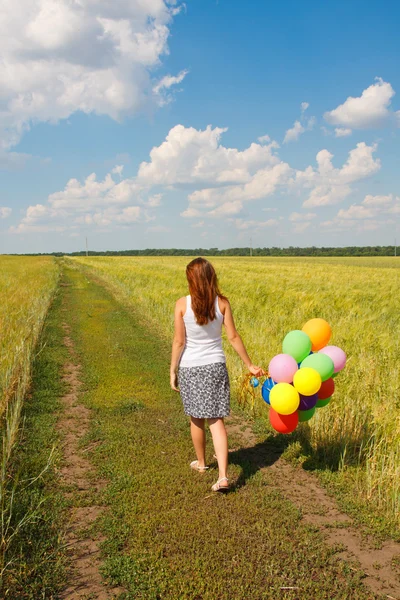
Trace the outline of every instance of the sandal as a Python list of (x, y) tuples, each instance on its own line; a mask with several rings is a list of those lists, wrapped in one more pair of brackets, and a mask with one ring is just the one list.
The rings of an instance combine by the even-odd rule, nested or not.
[(222, 486), (220, 485), (222, 481), (224, 481), (228, 482), (228, 478), (226, 477), (222, 477), (213, 485), (211, 489), (215, 492), (227, 492), (229, 489), (229, 485), (225, 486)]
[(207, 466), (201, 466), (203, 467), (198, 466), (198, 460), (195, 460), (190, 463), (190, 468), (194, 470), (201, 471), (201, 472), (206, 470), (210, 468)]

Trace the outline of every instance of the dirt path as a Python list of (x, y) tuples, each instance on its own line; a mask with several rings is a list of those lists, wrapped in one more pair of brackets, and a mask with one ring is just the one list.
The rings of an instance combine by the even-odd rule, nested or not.
[[(323, 533), (326, 543), (332, 546), (339, 544), (345, 548), (338, 556), (353, 564), (352, 568), (362, 572), (365, 582), (374, 593), (383, 595), (392, 600), (400, 600), (400, 544), (393, 541), (386, 541), (378, 548), (373, 540), (364, 535), (348, 515), (340, 510), (336, 502), (319, 484), (315, 476), (300, 468), (293, 467), (280, 457), (266, 467), (261, 467), (261, 471), (272, 476), (275, 485), (282, 493), (288, 499), (301, 511), (303, 521), (318, 528)], [(245, 423), (242, 418), (231, 417), (227, 421), (228, 435), (241, 440), (240, 445), (241, 449), (257, 447), (257, 439), (252, 431), (250, 423)], [(237, 451), (236, 447), (231, 453)]]
[(119, 588), (107, 589), (104, 584), (99, 570), (100, 562), (100, 552), (99, 545), (102, 540), (99, 536), (94, 537), (90, 536), (90, 527), (100, 515), (104, 507), (93, 504), (88, 499), (93, 492), (99, 492), (106, 483), (96, 478), (93, 466), (85, 456), (87, 449), (81, 449), (79, 444), (88, 431), (91, 416), (90, 410), (79, 402), (79, 392), (81, 385), (79, 375), (81, 367), (76, 364), (73, 341), (70, 336), (70, 327), (64, 322), (63, 327), (65, 332), (64, 343), (68, 349), (72, 360), (65, 365), (63, 379), (68, 385), (69, 389), (62, 399), (64, 410), (61, 418), (58, 423), (58, 429), (62, 434), (64, 441), (63, 445), (64, 465), (61, 471), (62, 482), (67, 489), (66, 495), (72, 502), (67, 533), (67, 540), (71, 570), (68, 584), (59, 597), (64, 600), (90, 599), (107, 600), (115, 597), (124, 590)]

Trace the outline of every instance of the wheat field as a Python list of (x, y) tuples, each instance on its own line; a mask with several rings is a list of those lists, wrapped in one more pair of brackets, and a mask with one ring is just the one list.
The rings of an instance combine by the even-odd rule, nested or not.
[[(216, 257), (211, 260), (218, 273), (221, 290), (230, 299), (237, 327), (253, 362), (267, 368), (272, 357), (281, 351), (282, 340), (287, 332), (300, 328), (309, 318), (323, 317), (331, 324), (333, 332), (331, 343), (343, 348), (349, 357), (346, 368), (336, 380), (336, 393), (329, 407), (319, 410), (306, 427), (309, 442), (315, 451), (340, 454), (340, 470), (356, 467), (355, 474), (357, 493), (387, 515), (398, 520), (400, 504), (400, 405), (399, 340), (398, 335), (400, 316), (398, 305), (400, 277), (400, 261), (393, 258), (248, 258)], [(173, 327), (173, 310), (176, 299), (188, 293), (184, 266), (191, 260), (186, 257), (83, 257), (71, 259), (94, 271), (112, 286), (123, 302), (134, 306), (161, 335), (171, 338)], [(234, 396), (238, 393), (238, 378), (243, 372), (243, 366), (229, 345), (224, 343)], [(268, 413), (260, 399), (257, 410)]]
[(4, 412), (9, 397), (19, 380), (24, 379), (24, 372), (29, 371), (33, 351), (51, 299), (58, 281), (58, 268), (53, 258), (45, 257), (30, 257), (0, 256), (0, 415)]

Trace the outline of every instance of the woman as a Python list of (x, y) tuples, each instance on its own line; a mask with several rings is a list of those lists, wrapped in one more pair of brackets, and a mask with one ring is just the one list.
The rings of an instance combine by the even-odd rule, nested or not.
[(175, 327), (170, 372), (171, 388), (181, 394), (185, 413), (191, 417), (191, 435), (197, 459), (190, 464), (191, 468), (201, 472), (209, 468), (205, 465), (205, 419), (207, 419), (211, 432), (219, 469), (219, 479), (212, 487), (212, 491), (225, 491), (230, 487), (227, 476), (228, 458), (228, 440), (223, 418), (230, 414), (230, 387), (221, 338), (222, 324), (225, 325), (228, 340), (253, 375), (261, 375), (264, 371), (259, 367), (253, 365), (247, 353), (241, 338), (236, 330), (230, 305), (228, 299), (220, 293), (216, 273), (211, 263), (202, 258), (196, 258), (187, 265), (186, 272), (190, 295), (181, 298), (177, 301), (175, 309)]

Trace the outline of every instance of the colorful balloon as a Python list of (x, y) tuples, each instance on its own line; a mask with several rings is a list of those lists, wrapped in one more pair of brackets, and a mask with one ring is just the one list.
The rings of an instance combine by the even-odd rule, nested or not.
[(305, 367), (309, 367), (314, 369), (320, 374), (322, 382), (327, 380), (327, 379), (331, 378), (334, 371), (334, 363), (330, 357), (324, 354), (319, 353), (315, 353), (307, 357), (302, 361), (301, 365), (300, 370)]
[(276, 384), (273, 380), (272, 378), (267, 378), (263, 383), (261, 391), (262, 397), (267, 404), (270, 405), (270, 393), (272, 389)]
[(311, 410), (309, 409), (314, 408), (317, 402), (319, 392), (315, 394), (310, 396), (305, 396), (301, 394), (300, 395), (300, 399), (299, 410), (304, 411)]
[(324, 399), (319, 399), (316, 404), (317, 409), (318, 408), (321, 408), (327, 406), (331, 400), (331, 397)]
[(329, 398), (333, 395), (335, 388), (335, 384), (332, 378), (331, 378), (327, 380), (323, 382), (322, 381), (321, 387), (317, 394), (317, 396), (319, 400), (323, 400)]
[(259, 381), (256, 377), (252, 377), (250, 380), (250, 385), (254, 388), (258, 387), (259, 385)]
[(293, 381), (293, 377), (298, 368), (296, 360), (291, 356), (287, 354), (277, 354), (271, 361), (269, 365), (268, 370), (270, 377), (275, 381), (279, 383), (290, 383)]
[(311, 350), (311, 340), (308, 335), (304, 332), (299, 330), (293, 330), (286, 335), (283, 341), (282, 348), (283, 352), (291, 356), (295, 359), (297, 363), (301, 362), (306, 356), (308, 356)]
[(319, 351), (319, 353), (323, 353), (331, 358), (334, 364), (334, 373), (337, 373), (343, 369), (346, 363), (346, 355), (344, 351), (340, 348), (336, 346), (326, 346)]
[(310, 337), (312, 344), (312, 349), (314, 352), (319, 350), (328, 344), (331, 336), (331, 328), (329, 324), (323, 319), (319, 318), (315, 318), (310, 320), (303, 326), (302, 331), (306, 333)]
[(316, 370), (312, 368), (305, 367), (300, 369), (296, 372), (294, 377), (293, 384), (297, 391), (301, 394), (305, 396), (311, 396), (317, 393), (321, 386), (321, 376)]
[(311, 419), (313, 415), (314, 415), (316, 410), (315, 406), (307, 410), (298, 410), (299, 420), (299, 422), (305, 422)]
[(284, 434), (288, 434), (293, 432), (296, 428), (298, 424), (299, 420), (299, 416), (297, 411), (288, 415), (284, 415), (277, 413), (272, 407), (269, 411), (269, 417), (270, 423), (274, 430), (280, 433)]
[(300, 398), (298, 393), (294, 387), (288, 383), (282, 382), (276, 384), (270, 392), (270, 404), (273, 409), (281, 415), (288, 415), (294, 413), (299, 408)]

